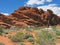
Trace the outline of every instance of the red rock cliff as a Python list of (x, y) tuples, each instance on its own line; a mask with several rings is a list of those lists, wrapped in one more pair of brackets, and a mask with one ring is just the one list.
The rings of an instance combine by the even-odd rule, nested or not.
[(46, 10), (48, 11), (44, 11), (43, 9), (34, 8), (28, 7), (24, 6), (26, 7), (23, 6), (21, 7), (16, 10), (11, 14), (8, 16), (6, 16), (2, 14), (0, 14), (0, 27), (9, 27), (14, 26), (19, 27), (23, 26), (21, 27), (26, 26), (48, 26), (51, 25), (49, 26), (60, 24), (60, 16), (59, 18), (56, 14), (52, 13), (54, 12), (49, 9)]

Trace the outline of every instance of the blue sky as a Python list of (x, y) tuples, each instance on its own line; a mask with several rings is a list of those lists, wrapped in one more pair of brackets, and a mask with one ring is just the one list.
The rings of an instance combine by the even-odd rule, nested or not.
[(0, 0), (0, 12), (6, 13), (10, 13), (16, 9), (21, 6), (24, 6), (24, 2), (26, 2), (26, 0)]
[[(45, 10), (49, 8), (49, 9), (52, 9), (53, 11), (55, 11), (55, 12), (58, 11), (56, 14), (58, 13), (58, 15), (60, 14), (59, 10), (60, 11), (60, 0), (0, 0), (0, 12), (2, 12), (2, 13), (8, 13), (9, 14), (12, 13), (15, 10), (18, 9), (20, 6), (31, 6), (31, 7), (43, 8)], [(45, 7), (45, 8), (44, 7)], [(59, 13), (58, 12), (59, 12)]]

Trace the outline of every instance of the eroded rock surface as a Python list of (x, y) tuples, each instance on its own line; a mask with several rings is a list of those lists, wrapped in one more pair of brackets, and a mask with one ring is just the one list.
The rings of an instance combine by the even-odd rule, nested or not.
[(50, 26), (48, 25), (52, 26), (50, 25), (56, 25), (60, 24), (60, 16), (59, 18), (56, 14), (52, 13), (54, 12), (49, 9), (46, 10), (48, 11), (45, 11), (42, 9), (35, 8), (23, 6), (19, 8), (13, 12), (13, 13), (8, 16), (6, 16), (2, 14), (0, 14), (0, 27), (7, 27), (8, 28), (12, 26), (20, 27), (31, 26)]

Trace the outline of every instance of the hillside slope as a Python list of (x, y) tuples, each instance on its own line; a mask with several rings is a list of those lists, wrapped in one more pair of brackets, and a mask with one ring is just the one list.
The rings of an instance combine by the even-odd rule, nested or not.
[(25, 26), (23, 27), (28, 26), (50, 26), (48, 25), (52, 26), (50, 25), (56, 25), (60, 24), (60, 16), (59, 18), (56, 14), (52, 13), (54, 12), (49, 9), (46, 10), (48, 11), (45, 11), (42, 9), (35, 8), (23, 6), (19, 8), (12, 13), (8, 16), (6, 16), (2, 14), (0, 14), (0, 27), (11, 27), (12, 26), (21, 27)]

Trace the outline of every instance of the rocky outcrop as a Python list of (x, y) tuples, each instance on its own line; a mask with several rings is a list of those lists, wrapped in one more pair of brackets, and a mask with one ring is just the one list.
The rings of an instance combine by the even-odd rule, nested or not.
[(42, 10), (44, 9), (33, 8), (25, 6), (23, 6), (19, 8), (12, 13), (8, 16), (6, 16), (2, 14), (0, 14), (0, 27), (9, 27), (13, 26), (20, 27), (33, 26), (51, 26), (60, 24), (60, 16), (59, 18), (56, 14), (52, 13), (54, 12), (49, 9), (47, 9), (47, 11)]

